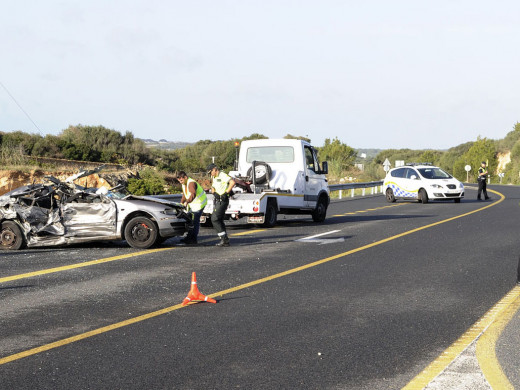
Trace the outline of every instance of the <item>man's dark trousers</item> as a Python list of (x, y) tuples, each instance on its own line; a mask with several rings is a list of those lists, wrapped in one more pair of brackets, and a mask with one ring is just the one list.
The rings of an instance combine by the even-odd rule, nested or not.
[(485, 200), (486, 199), (488, 199), (487, 188), (486, 180), (479, 179), (478, 182), (478, 190), (477, 199), (481, 200), (481, 193), (483, 192)]
[(229, 204), (229, 198), (224, 196), (219, 200), (215, 198), (215, 207), (213, 212), (211, 216), (211, 219), (213, 226), (218, 234), (226, 231), (224, 223), (224, 216), (226, 211)]

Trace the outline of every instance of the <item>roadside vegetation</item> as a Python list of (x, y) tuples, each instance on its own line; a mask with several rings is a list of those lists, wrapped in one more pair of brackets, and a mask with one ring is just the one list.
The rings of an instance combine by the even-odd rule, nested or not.
[[(197, 177), (203, 177), (206, 166), (213, 161), (227, 171), (232, 170), (237, 151), (235, 144), (244, 140), (268, 138), (261, 134), (255, 133), (243, 138), (217, 141), (203, 140), (172, 150), (148, 147), (144, 141), (137, 138), (130, 132), (123, 133), (100, 126), (88, 126), (79, 125), (68, 127), (59, 134), (45, 136), (18, 131), (10, 132), (0, 132), (0, 162), (2, 169), (27, 171), (37, 169), (51, 171), (60, 169), (60, 162), (51, 159), (75, 160), (84, 162), (117, 164), (139, 173), (128, 181), (128, 189), (133, 193), (142, 195), (179, 191), (178, 185), (172, 179), (177, 171), (183, 170)], [(402, 149), (372, 150), (362, 159), (357, 150), (335, 138), (326, 140), (322, 146), (316, 145), (321, 160), (329, 162), (329, 182), (334, 183), (354, 181), (360, 182), (381, 180), (385, 175), (383, 163), (387, 158), (394, 167), (395, 161), (416, 162), (429, 162), (442, 168), (463, 182), (475, 182), (477, 169), (481, 161), (487, 161), (492, 183), (500, 182), (499, 172), (503, 173), (502, 184), (520, 184), (520, 123), (516, 123), (504, 139), (496, 140), (481, 138), (444, 150), (422, 150)], [(499, 167), (499, 161), (510, 155), (510, 163)], [(284, 138), (294, 138), (312, 141), (304, 137), (287, 134)], [(464, 168), (469, 164), (473, 169), (468, 174)]]

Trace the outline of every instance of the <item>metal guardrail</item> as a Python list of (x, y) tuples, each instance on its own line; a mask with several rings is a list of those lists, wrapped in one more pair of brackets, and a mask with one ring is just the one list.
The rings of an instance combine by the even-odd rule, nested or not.
[[(367, 182), (354, 183), (338, 184), (328, 185), (331, 192), (339, 191), (339, 199), (343, 199), (343, 191), (351, 190), (351, 197), (355, 197), (355, 189), (362, 189), (362, 196), (366, 196), (366, 189), (370, 187), (370, 193), (371, 195), (383, 192), (383, 180), (379, 181)], [(181, 198), (181, 194), (173, 194), (169, 195), (155, 195), (159, 198), (172, 200), (176, 201), (180, 201)]]
[(329, 185), (330, 192), (339, 191), (339, 199), (343, 198), (343, 190), (351, 190), (351, 197), (355, 197), (355, 189), (362, 189), (362, 196), (366, 196), (366, 189), (370, 187), (370, 195), (376, 194), (383, 191), (382, 184), (383, 186), (383, 180), (379, 181), (354, 183), (339, 184)]

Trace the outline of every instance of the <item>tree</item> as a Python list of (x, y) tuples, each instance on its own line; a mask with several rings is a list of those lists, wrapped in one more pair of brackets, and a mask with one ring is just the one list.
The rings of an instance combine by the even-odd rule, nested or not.
[(282, 138), (287, 139), (296, 139), (305, 141), (309, 143), (311, 143), (311, 139), (306, 137), (300, 136), (294, 136), (290, 134), (288, 134)]
[(324, 147), (318, 148), (321, 161), (328, 161), (330, 170), (332, 174), (339, 176), (346, 170), (353, 166), (356, 157), (356, 153), (354, 149), (343, 143), (336, 137), (332, 142), (329, 138), (325, 139)]
[(438, 158), (438, 157), (434, 151), (430, 150), (426, 150), (421, 154), (419, 162), (428, 163), (435, 165)]
[(127, 190), (132, 194), (141, 196), (144, 195), (154, 195), (159, 194), (164, 192), (165, 182), (164, 178), (158, 173), (152, 169), (144, 169), (140, 174), (140, 178), (132, 178), (128, 180)]
[(497, 153), (495, 143), (490, 139), (478, 137), (476, 142), (471, 146), (469, 150), (456, 160), (453, 173), (459, 180), (466, 181), (466, 172), (464, 168), (466, 165), (470, 165), (472, 169), (470, 174), (474, 182), (476, 179), (476, 172), (480, 166), (482, 161), (486, 161), (492, 180), (498, 164), (496, 157)]

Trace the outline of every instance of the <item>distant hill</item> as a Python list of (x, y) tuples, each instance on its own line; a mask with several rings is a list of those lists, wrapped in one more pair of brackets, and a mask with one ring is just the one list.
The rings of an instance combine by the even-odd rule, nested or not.
[(183, 142), (178, 142), (168, 141), (164, 139), (161, 139), (158, 141), (150, 139), (141, 139), (145, 144), (147, 148), (153, 148), (165, 150), (172, 150), (184, 148), (187, 146), (192, 144), (193, 143)]

